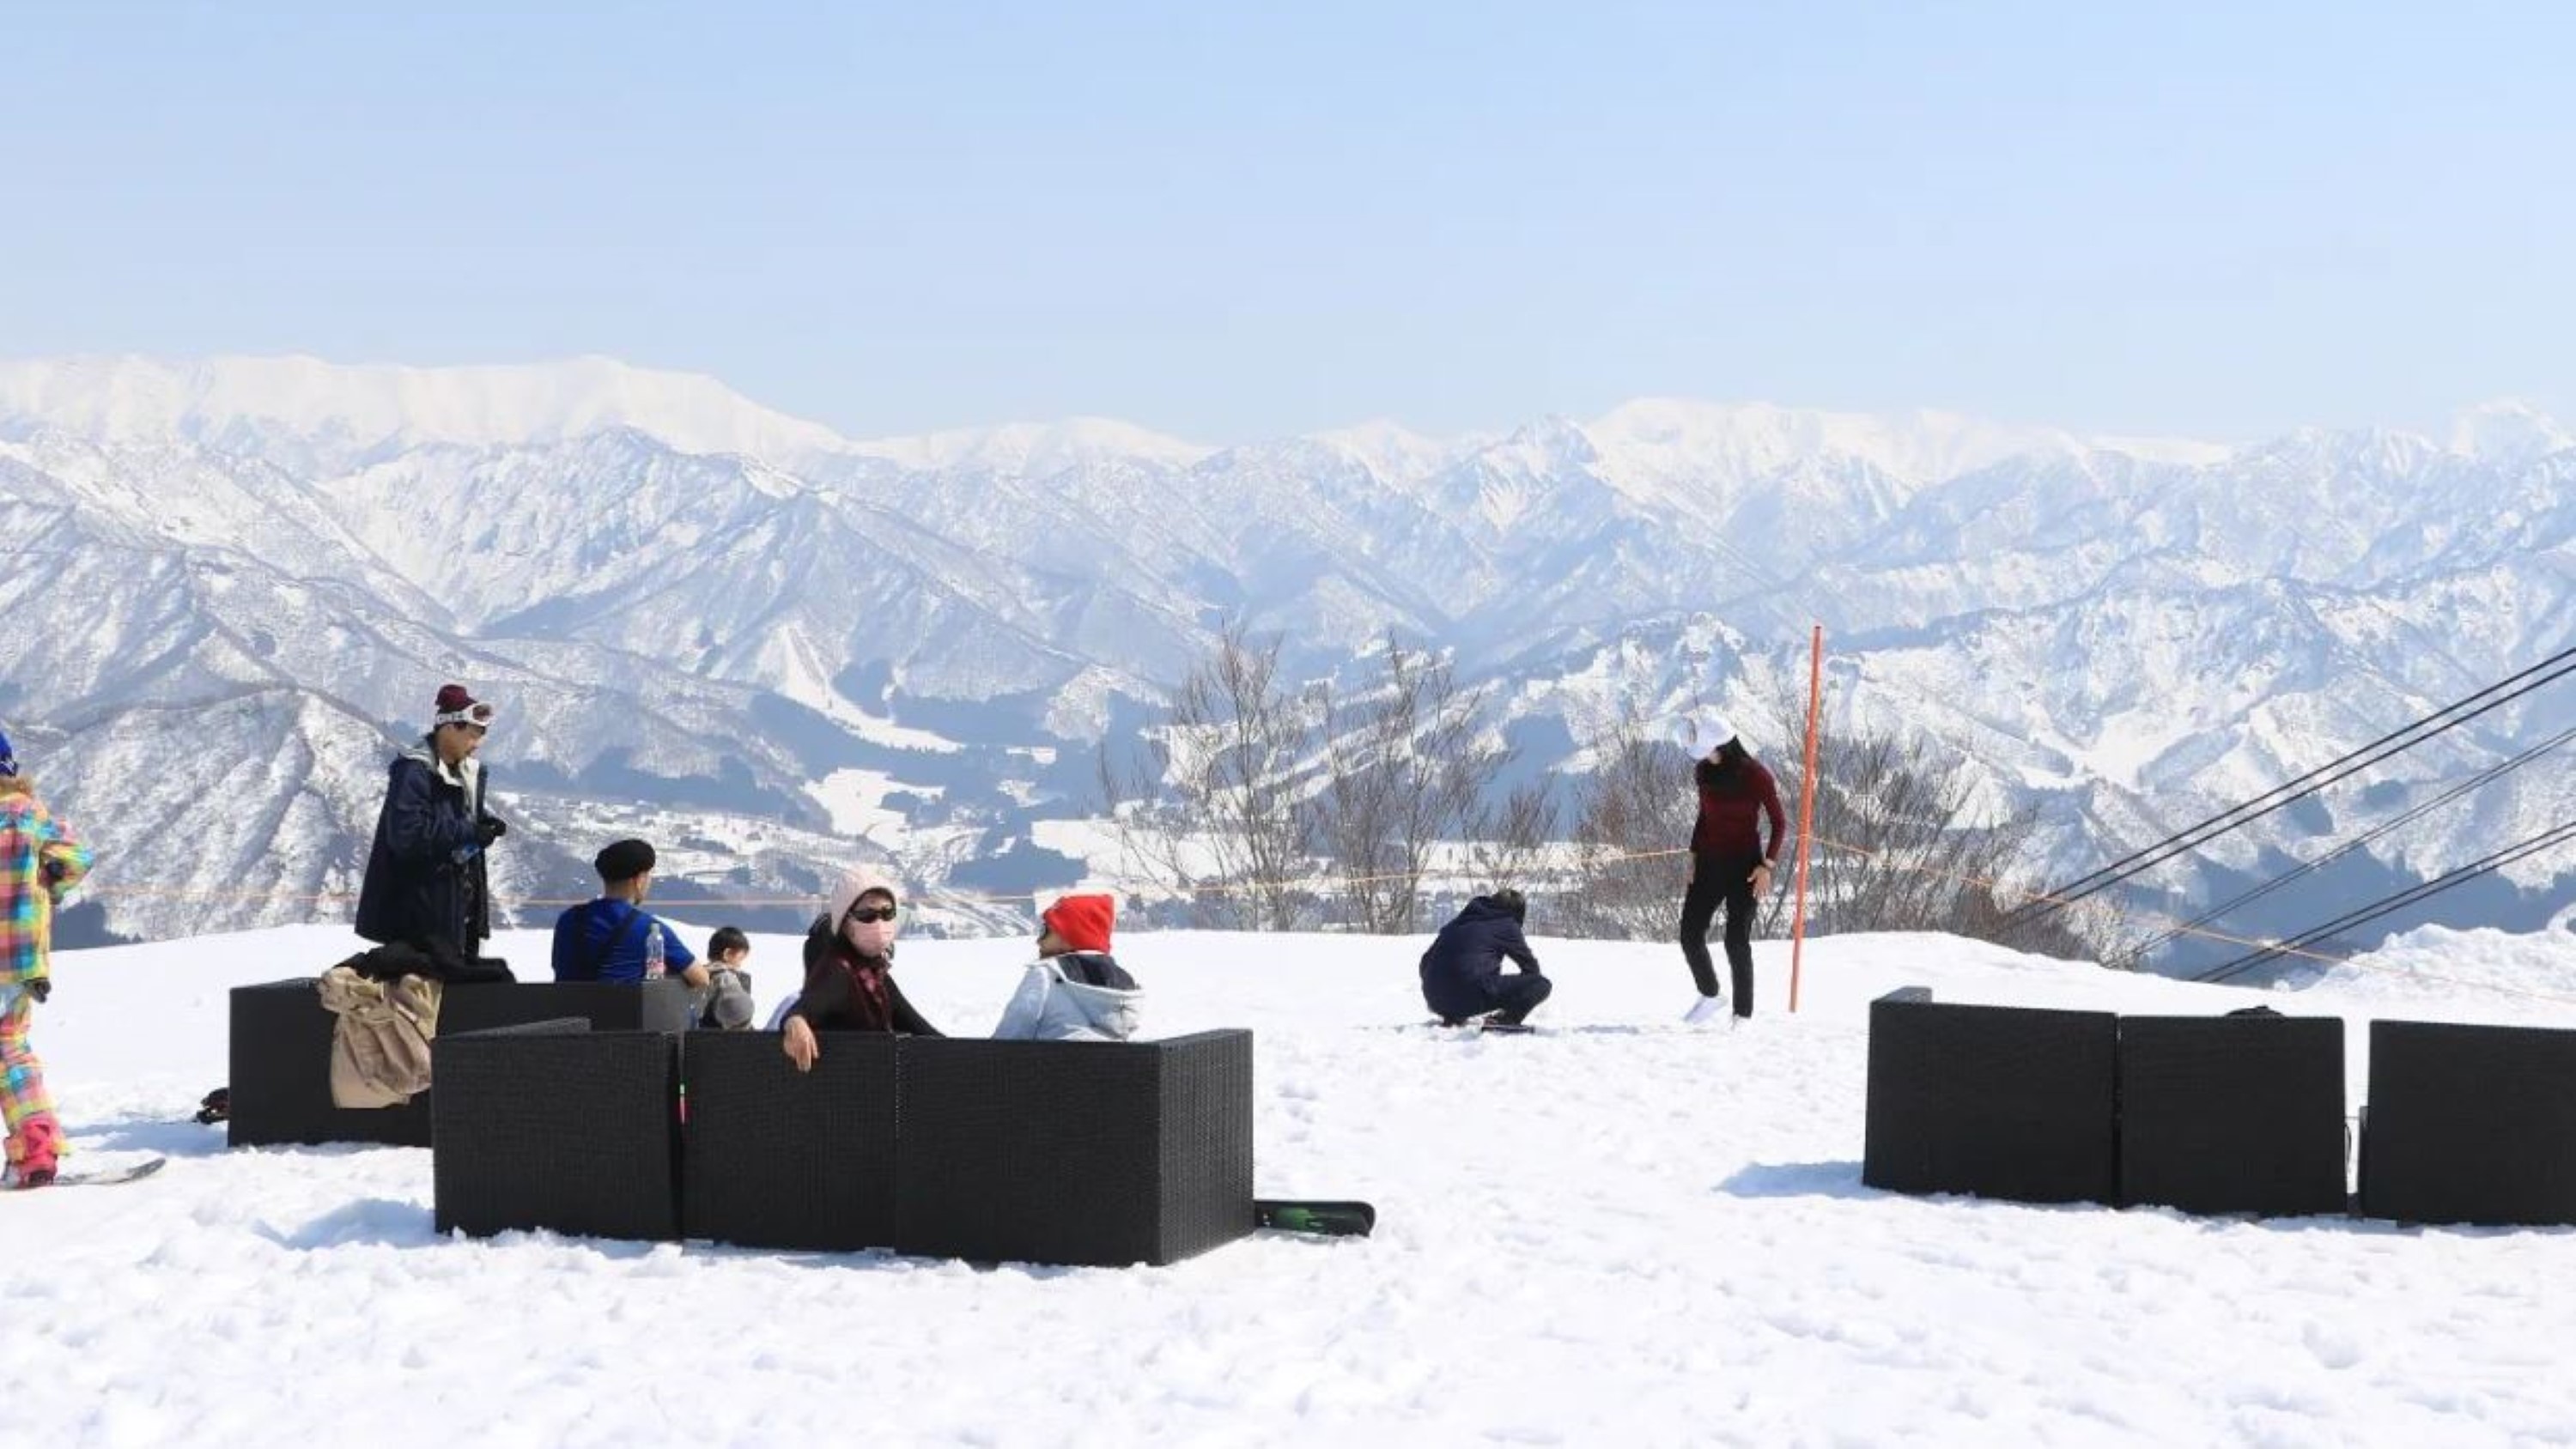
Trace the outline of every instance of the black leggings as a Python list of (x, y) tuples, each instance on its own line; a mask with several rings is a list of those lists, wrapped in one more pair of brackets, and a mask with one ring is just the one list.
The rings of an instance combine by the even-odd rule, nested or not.
[(1692, 878), (1684, 899), (1679, 930), (1680, 942), (1698, 991), (1707, 998), (1720, 994), (1707, 942), (1710, 927), (1721, 901), (1725, 908), (1724, 946), (1732, 980), (1735, 1016), (1750, 1017), (1753, 1013), (1753, 976), (1750, 934), (1758, 905), (1750, 875), (1760, 859), (1702, 855), (1694, 856)]

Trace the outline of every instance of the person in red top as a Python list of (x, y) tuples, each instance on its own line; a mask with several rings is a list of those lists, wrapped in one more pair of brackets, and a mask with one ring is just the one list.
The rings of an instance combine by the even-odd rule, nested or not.
[[(1774, 778), (1745, 748), (1730, 723), (1712, 714), (1685, 720), (1678, 729), (1684, 746), (1700, 757), (1693, 765), (1699, 808), (1690, 844), (1691, 873), (1683, 904), (1679, 932), (1681, 946), (1701, 998), (1685, 1017), (1690, 1025), (1712, 1022), (1720, 1013), (1721, 997), (1706, 939), (1719, 904), (1725, 907), (1724, 943), (1732, 980), (1735, 1021), (1749, 1019), (1753, 1010), (1753, 977), (1750, 933), (1761, 898), (1767, 895), (1786, 826)], [(1768, 818), (1768, 844), (1761, 835), (1762, 819)]]

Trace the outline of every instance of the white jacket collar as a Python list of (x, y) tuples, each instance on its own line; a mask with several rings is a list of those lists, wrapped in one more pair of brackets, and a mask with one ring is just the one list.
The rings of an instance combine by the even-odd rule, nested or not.
[(468, 757), (452, 768), (445, 763), (434, 748), (425, 742), (413, 746), (404, 751), (404, 756), (426, 765), (444, 782), (462, 789), (470, 800), (474, 794), (479, 775), (480, 766), (478, 760)]

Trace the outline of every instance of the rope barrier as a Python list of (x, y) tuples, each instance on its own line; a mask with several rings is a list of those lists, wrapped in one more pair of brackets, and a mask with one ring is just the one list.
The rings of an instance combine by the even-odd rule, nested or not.
[[(1433, 869), (1425, 872), (1390, 872), (1358, 876), (1313, 876), (1259, 887), (1222, 883), (1189, 886), (1111, 879), (1103, 887), (1137, 895), (1208, 897), (1245, 894), (1258, 890), (1318, 894), (1357, 884), (1374, 884), (1444, 874)], [(103, 885), (83, 890), (84, 897), (120, 897), (145, 900), (234, 902), (351, 903), (356, 891), (307, 892), (194, 890), (140, 886)], [(1886, 864), (1889, 868), (1975, 886), (2025, 903), (2053, 900), (2048, 894), (2014, 886), (1996, 878), (1895, 859), (1887, 852), (1814, 835), (1816, 847)], [(1522, 879), (1576, 880), (1599, 869), (1688, 857), (1687, 847), (1597, 855), (1584, 863), (1544, 867), (1520, 873)], [(716, 908), (816, 908), (816, 896), (664, 897), (665, 909), (696, 910)], [(1005, 906), (1036, 903), (1059, 892), (1016, 894), (942, 891), (936, 898), (942, 904)], [(516, 898), (503, 904), (512, 909), (567, 908), (588, 903), (593, 897), (577, 898)], [(2245, 947), (2268, 947), (2273, 942), (2205, 929), (2190, 932), (2224, 944)], [(2291, 953), (2324, 963), (2343, 964), (2348, 958), (2303, 951)]]
[[(2380, 965), (2362, 957), (2338, 956), (2280, 942), (2194, 927), (2176, 932), (2327, 965), (2390, 971), (2413, 979), (2576, 1007), (2576, 996)], [(1888, 864), (1891, 868), (1977, 886), (1997, 896), (2017, 896), (2022, 904), (2064, 902), (2045, 890), (2028, 890), (1991, 877), (1892, 859), (1887, 852), (1815, 835), (1815, 847)], [(355, 892), (227, 892), (176, 890), (138, 886), (104, 886), (81, 893), (86, 897), (111, 895), (145, 899), (244, 901), (277, 900), (310, 903), (355, 901)], [(1582, 865), (1551, 867), (1525, 873), (1543, 878), (1574, 877), (1598, 867), (1669, 860), (1691, 854), (1686, 848), (1614, 853)], [(677, 899), (664, 902), (666, 908), (756, 907), (811, 908), (817, 904), (813, 896)], [(1244, 893), (1249, 888), (1230, 884), (1182, 888), (1153, 883), (1141, 887), (1131, 882), (1111, 882), (1108, 887), (1136, 893), (1207, 895)], [(1271, 888), (1297, 890), (1404, 879), (1411, 871), (1368, 876), (1311, 878)], [(1033, 903), (1055, 892), (1023, 894), (942, 894), (946, 901), (994, 905)], [(512, 902), (514, 908), (563, 908), (587, 903), (588, 899), (531, 899)], [(2152, 919), (2173, 920), (2160, 912), (2143, 912)]]

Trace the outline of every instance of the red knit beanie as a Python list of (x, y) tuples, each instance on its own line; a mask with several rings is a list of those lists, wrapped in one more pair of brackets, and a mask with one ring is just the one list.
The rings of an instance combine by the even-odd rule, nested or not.
[(434, 700), (432, 730), (451, 724), (469, 724), (489, 726), (494, 711), (489, 704), (475, 700), (463, 685), (449, 683), (440, 688)]
[(1065, 942), (1074, 951), (1110, 953), (1115, 914), (1114, 898), (1105, 894), (1078, 894), (1062, 897), (1041, 914), (1042, 924)]

